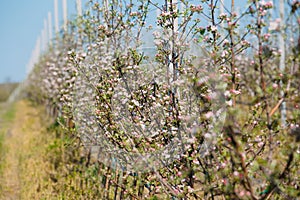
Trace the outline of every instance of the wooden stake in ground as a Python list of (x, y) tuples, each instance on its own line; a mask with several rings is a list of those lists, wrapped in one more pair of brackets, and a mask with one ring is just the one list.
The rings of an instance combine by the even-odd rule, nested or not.
[[(280, 0), (279, 2), (280, 18), (280, 25), (279, 44), (279, 48), (281, 52), (280, 59), (280, 69), (281, 73), (284, 73), (285, 69), (285, 51), (284, 30), (284, 0)], [(280, 108), (281, 114), (281, 122), (282, 126), (286, 126), (286, 103), (284, 100), (281, 105), (281, 110)], [(284, 99), (283, 81), (280, 81), (280, 94), (283, 99)]]

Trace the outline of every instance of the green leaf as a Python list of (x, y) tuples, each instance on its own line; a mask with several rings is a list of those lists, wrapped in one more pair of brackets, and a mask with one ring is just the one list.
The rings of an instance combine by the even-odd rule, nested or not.
[(201, 36), (199, 37), (197, 42), (201, 43), (203, 41), (203, 37)]
[(205, 34), (206, 29), (202, 28), (203, 29), (199, 29), (201, 30), (199, 31), (202, 36)]

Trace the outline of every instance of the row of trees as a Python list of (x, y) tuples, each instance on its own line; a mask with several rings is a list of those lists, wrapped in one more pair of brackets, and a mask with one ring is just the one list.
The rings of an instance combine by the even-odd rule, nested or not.
[[(220, 197), (231, 199), (244, 199), (297, 198), (299, 194), (299, 127), (299, 78), (300, 74), (299, 61), (299, 9), (300, 5), (298, 1), (286, 2), (285, 7), (289, 9), (288, 17), (275, 19), (276, 11), (272, 2), (250, 0), (241, 14), (235, 13), (234, 0), (230, 7), (217, 0), (202, 0), (198, 2), (167, 0), (162, 4), (149, 0), (125, 1), (95, 1), (91, 0), (83, 15), (69, 22), (68, 30), (62, 33), (35, 66), (27, 81), (27, 95), (33, 100), (47, 106), (49, 112), (90, 150), (90, 154), (105, 166), (133, 176), (140, 173), (142, 186), (150, 191), (148, 195), (131, 189), (131, 185), (125, 185), (126, 194), (132, 197), (154, 197), (214, 199)], [(143, 44), (148, 33), (152, 33), (154, 42), (151, 54)], [(278, 48), (276, 43), (283, 33), (286, 50)], [(154, 26), (152, 11), (159, 9), (159, 13)], [(285, 52), (284, 69), (278, 67), (283, 64), (281, 59)], [(285, 101), (283, 112), (278, 111)]]

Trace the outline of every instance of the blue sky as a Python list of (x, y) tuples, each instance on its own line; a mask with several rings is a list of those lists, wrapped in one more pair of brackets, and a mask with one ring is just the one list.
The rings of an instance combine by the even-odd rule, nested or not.
[[(41, 34), (44, 24), (44, 19), (46, 19), (49, 11), (52, 13), (52, 24), (54, 24), (54, 0), (0, 0), (0, 83), (10, 80), (12, 82), (18, 82), (24, 80), (26, 77), (26, 66), (29, 61), (32, 51), (35, 46), (36, 40)], [(67, 0), (68, 4), (68, 12), (69, 16), (76, 13), (75, 4), (76, 0)], [(62, 0), (58, 0), (59, 10), (59, 20), (61, 25), (62, 19)], [(225, 0), (225, 5), (230, 5), (229, 0)], [(82, 0), (83, 9), (84, 7), (84, 3), (88, 0)], [(159, 0), (155, 0), (156, 2), (160, 2)], [(164, 1), (160, 0), (162, 4)]]
[[(9, 80), (13, 82), (16, 81), (22, 81), (26, 76), (26, 66), (30, 59), (31, 53), (34, 48), (36, 40), (41, 33), (44, 23), (44, 19), (47, 18), (48, 11), (52, 12), (52, 18), (54, 14), (54, 0), (0, 0), (0, 83)], [(68, 11), (69, 15), (76, 13), (75, 6), (75, 0), (68, 0)], [(58, 0), (59, 10), (59, 21), (62, 22), (62, 1)], [(54, 24), (54, 19), (52, 19), (52, 24)]]

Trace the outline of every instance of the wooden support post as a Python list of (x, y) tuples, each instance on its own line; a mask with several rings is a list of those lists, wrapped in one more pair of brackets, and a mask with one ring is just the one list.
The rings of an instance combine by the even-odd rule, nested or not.
[(77, 14), (78, 16), (82, 16), (82, 5), (81, 0), (76, 0)]
[(63, 0), (62, 2), (63, 12), (63, 27), (64, 31), (67, 31), (67, 0)]
[(52, 16), (51, 12), (48, 12), (48, 38), (49, 46), (53, 45), (52, 44), (52, 40), (51, 42), (52, 38)]
[[(284, 73), (285, 69), (285, 51), (284, 30), (284, 22), (285, 18), (284, 7), (284, 0), (280, 0), (279, 2), (280, 18), (280, 25), (279, 44), (279, 48), (281, 52), (280, 59), (280, 69), (281, 73)], [(283, 83), (284, 82), (280, 81), (280, 90), (281, 88), (280, 94), (283, 99), (280, 110), (281, 112), (281, 122), (282, 126), (286, 126), (286, 103), (284, 100), (284, 92)]]
[[(225, 0), (220, 0), (220, 11), (219, 15), (224, 14), (225, 14), (224, 1)], [(221, 28), (221, 33), (223, 39), (224, 36), (224, 23), (223, 22), (220, 24)]]
[(55, 33), (58, 33), (59, 31), (59, 27), (58, 12), (58, 0), (54, 0), (54, 14), (55, 18), (54, 16), (55, 24)]

